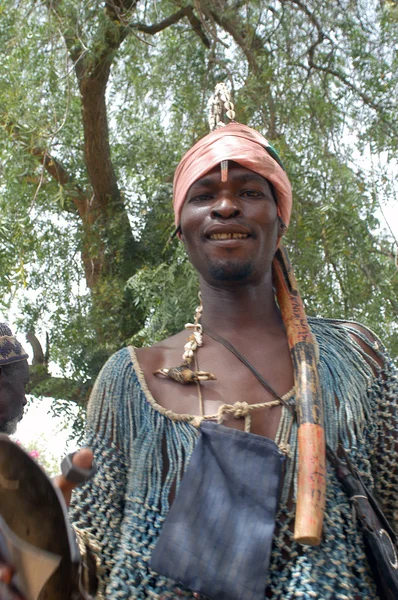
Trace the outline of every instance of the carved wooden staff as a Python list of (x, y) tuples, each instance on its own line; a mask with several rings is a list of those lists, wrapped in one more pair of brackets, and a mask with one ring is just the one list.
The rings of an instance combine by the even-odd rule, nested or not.
[(325, 442), (323, 419), (323, 408), (317, 366), (317, 357), (315, 341), (310, 330), (291, 264), (286, 249), (279, 247), (273, 261), (276, 292), (286, 330), (293, 363), (297, 406), (298, 432), (298, 486), (294, 538), (299, 544), (318, 545), (321, 539), (326, 493)]

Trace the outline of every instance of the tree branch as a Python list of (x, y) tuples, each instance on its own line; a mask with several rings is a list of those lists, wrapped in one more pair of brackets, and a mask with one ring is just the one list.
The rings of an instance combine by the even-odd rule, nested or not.
[[(69, 206), (73, 206), (81, 219), (83, 232), (83, 241), (81, 253), (87, 287), (94, 289), (104, 269), (104, 243), (100, 233), (93, 227), (100, 216), (100, 212), (94, 198), (89, 198), (82, 189), (73, 179), (60, 162), (49, 154), (47, 150), (36, 146), (31, 146), (25, 142), (22, 128), (10, 122), (3, 116), (3, 126), (14, 140), (21, 144), (26, 151), (37, 158), (49, 175), (65, 189), (70, 202)], [(71, 212), (70, 208), (65, 208), (66, 212)], [(125, 207), (119, 207), (120, 211)], [(94, 252), (91, 248), (94, 244)]]
[(47, 360), (42, 348), (41, 343), (33, 332), (28, 332), (26, 338), (33, 350), (33, 361), (29, 368), (30, 381), (27, 387), (27, 392), (32, 395), (38, 397), (51, 397), (56, 399), (69, 400), (77, 403), (83, 406), (87, 404), (89, 396), (92, 386), (91, 382), (81, 382), (66, 378), (56, 377), (52, 377), (48, 370)]
[(280, 0), (281, 4), (285, 4), (285, 5), (289, 3), (294, 4), (308, 17), (310, 21), (318, 31), (318, 36), (331, 41), (330, 37), (324, 32), (319, 22), (315, 16), (301, 0)]
[(28, 342), (31, 346), (33, 351), (33, 357), (32, 364), (33, 366), (38, 365), (42, 365), (47, 366), (45, 356), (40, 342), (34, 333), (30, 331), (27, 333), (26, 338)]
[(320, 230), (320, 231), (325, 257), (326, 262), (330, 264), (336, 281), (340, 289), (341, 295), (341, 299), (343, 303), (344, 307), (344, 312), (346, 318), (349, 313), (347, 305), (347, 295), (345, 287), (345, 284), (341, 275), (340, 270), (333, 259), (331, 254), (329, 250), (329, 245), (325, 231), (323, 227)]
[(53, 377), (39, 365), (29, 367), (30, 377), (30, 382), (27, 387), (26, 392), (36, 397), (50, 397), (55, 399), (72, 401), (82, 406), (86, 406), (89, 398), (92, 387), (92, 382), (81, 382), (66, 378), (58, 377)]
[[(267, 51), (264, 47), (264, 40), (257, 33), (255, 29), (247, 23), (245, 27), (240, 24), (235, 11), (230, 9), (224, 0), (218, 0), (217, 3), (212, 0), (197, 0), (197, 4), (201, 9), (205, 16), (227, 32), (241, 49), (245, 55), (249, 66), (249, 71), (255, 76), (255, 80), (260, 84), (261, 80), (262, 97), (266, 100), (261, 103), (260, 108), (265, 107), (267, 132), (267, 137), (274, 140), (278, 138), (279, 134), (277, 130), (276, 115), (277, 113), (271, 86), (271, 78), (264, 79), (263, 74), (267, 69), (269, 62)], [(258, 97), (256, 97), (256, 104), (258, 104)]]
[[(356, 263), (359, 269), (364, 273), (366, 277), (371, 283), (374, 288), (380, 290), (380, 286), (373, 276), (370, 270), (367, 265), (361, 262), (357, 261)], [(392, 296), (384, 295), (385, 301), (389, 304), (391, 309), (395, 316), (398, 316), (398, 303), (394, 300)]]
[(335, 69), (317, 64), (313, 60), (310, 55), (308, 62), (310, 67), (314, 69), (331, 75), (335, 77), (341, 81), (346, 86), (360, 96), (364, 103), (368, 105), (377, 111), (381, 108), (379, 104), (373, 102), (372, 98), (363, 92), (354, 84), (348, 80), (346, 76)]
[(182, 18), (187, 17), (194, 31), (202, 41), (207, 48), (210, 48), (210, 42), (203, 30), (201, 22), (196, 16), (191, 6), (186, 6), (176, 12), (157, 24), (148, 25), (141, 22), (131, 23), (127, 26), (131, 29), (135, 29), (146, 34), (154, 35), (174, 24), (181, 20)]
[(379, 103), (374, 102), (370, 96), (363, 92), (344, 75), (335, 69), (328, 67), (316, 64), (309, 55), (308, 62), (309, 66), (296, 62), (295, 65), (306, 70), (308, 73), (312, 69), (316, 71), (323, 72), (336, 78), (343, 83), (346, 87), (350, 89), (362, 99), (365, 104), (377, 112), (381, 120), (398, 136), (398, 129), (386, 116), (384, 112), (384, 107)]
[[(244, 53), (248, 62), (250, 70), (254, 73), (259, 73), (259, 66), (256, 58), (250, 46), (247, 41), (247, 35), (245, 31), (238, 27), (236, 17), (233, 21), (226, 15), (225, 6), (224, 9), (219, 6), (214, 6), (213, 2), (208, 2), (208, 0), (199, 0), (198, 4), (204, 15), (209, 19), (215, 22), (227, 32), (234, 40)], [(255, 39), (255, 35), (253, 31), (252, 40)]]
[(89, 203), (87, 196), (84, 191), (77, 182), (73, 181), (73, 179), (67, 171), (59, 161), (49, 154), (47, 150), (36, 146), (30, 146), (24, 139), (24, 134), (23, 129), (14, 123), (10, 122), (3, 113), (2, 120), (2, 125), (6, 130), (10, 136), (14, 140), (24, 147), (27, 152), (38, 159), (50, 176), (63, 187), (67, 188), (71, 199), (81, 218), (85, 218), (87, 214)]
[(309, 71), (312, 69), (331, 75), (337, 79), (361, 98), (363, 102), (377, 112), (383, 121), (391, 127), (396, 134), (398, 131), (384, 115), (384, 108), (381, 103), (375, 102), (369, 95), (362, 91), (353, 83), (349, 80), (347, 76), (336, 69), (318, 64), (314, 60), (315, 51), (316, 47), (322, 43), (326, 38), (335, 48), (335, 45), (329, 35), (326, 34), (319, 21), (311, 10), (300, 0), (280, 0), (282, 5), (292, 4), (297, 6), (308, 18), (310, 22), (315, 28), (318, 34), (317, 38), (307, 50), (309, 69), (300, 63), (295, 63), (298, 67), (305, 68)]

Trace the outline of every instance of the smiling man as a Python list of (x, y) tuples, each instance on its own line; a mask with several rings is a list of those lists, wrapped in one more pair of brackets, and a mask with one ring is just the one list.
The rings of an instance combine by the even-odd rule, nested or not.
[(14, 337), (9, 327), (4, 323), (0, 323), (0, 433), (11, 434), (15, 432), (18, 422), (22, 419), (24, 407), (26, 405), (25, 388), (29, 381), (29, 369), (27, 360), (28, 355), (22, 347), (18, 340)]
[[(273, 148), (258, 132), (234, 122), (203, 137), (183, 158), (177, 169), (174, 184), (174, 212), (179, 237), (200, 277), (201, 303), (187, 329), (151, 347), (122, 349), (109, 360), (98, 377), (89, 405), (87, 445), (93, 447), (98, 473), (74, 495), (72, 515), (77, 534), (96, 557), (99, 582), (97, 598), (120, 599), (212, 598), (218, 600), (241, 600), (309, 598), (351, 600), (379, 598), (366, 556), (362, 536), (353, 519), (351, 502), (343, 491), (332, 466), (327, 464), (327, 492), (316, 486), (308, 503), (325, 516), (317, 538), (304, 547), (294, 531), (298, 498), (298, 442), (303, 415), (302, 397), (316, 389), (322, 396), (326, 443), (335, 451), (341, 442), (371, 489), (376, 489), (390, 518), (397, 507), (398, 481), (396, 442), (398, 423), (394, 369), (381, 343), (363, 327), (354, 323), (308, 318), (314, 354), (309, 379), (298, 375), (289, 321), (280, 288), (276, 256), (290, 219), (292, 200), (290, 182)], [(325, 479), (323, 457), (314, 461), (311, 485)], [(315, 403), (309, 418), (323, 437), (321, 411)], [(291, 314), (299, 311), (298, 292), (291, 288)], [(300, 326), (307, 328), (307, 318), (299, 312)], [(312, 522), (316, 518), (309, 509), (307, 519)]]
[[(208, 263), (208, 276), (217, 281), (249, 281), (256, 276), (258, 269), (264, 270), (264, 257), (273, 257), (277, 239), (282, 233), (282, 222), (275, 228), (277, 217), (277, 207), (274, 193), (270, 184), (267, 180), (232, 161), (229, 166), (229, 175), (226, 182), (221, 182), (220, 169), (216, 167), (205, 176), (192, 184), (183, 207), (181, 217), (181, 229), (184, 233), (183, 238), (187, 246), (192, 263), (198, 270), (203, 268), (203, 256)], [(211, 222), (206, 221), (207, 214), (211, 214)], [(194, 240), (190, 232), (196, 237), (196, 249)]]

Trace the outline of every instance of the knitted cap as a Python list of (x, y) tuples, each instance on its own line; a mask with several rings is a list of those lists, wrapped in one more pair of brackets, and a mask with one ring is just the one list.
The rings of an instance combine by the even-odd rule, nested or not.
[(28, 359), (28, 355), (19, 342), (13, 335), (11, 329), (4, 323), (0, 323), (0, 366)]

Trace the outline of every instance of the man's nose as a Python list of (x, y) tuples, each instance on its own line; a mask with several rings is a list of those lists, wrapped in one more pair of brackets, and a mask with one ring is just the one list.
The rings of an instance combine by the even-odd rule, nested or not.
[(242, 212), (240, 204), (238, 198), (232, 194), (228, 193), (224, 193), (219, 197), (213, 205), (211, 211), (211, 216), (214, 218), (218, 218), (227, 219), (241, 216)]

